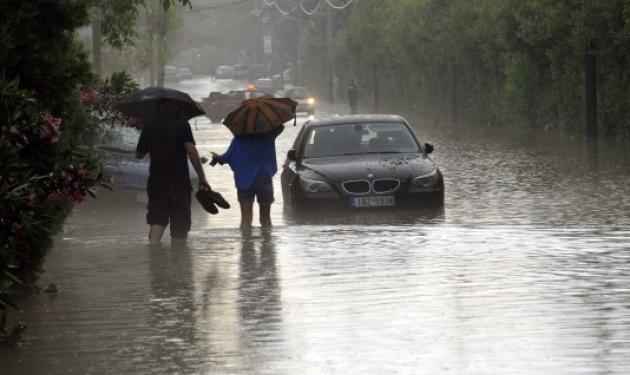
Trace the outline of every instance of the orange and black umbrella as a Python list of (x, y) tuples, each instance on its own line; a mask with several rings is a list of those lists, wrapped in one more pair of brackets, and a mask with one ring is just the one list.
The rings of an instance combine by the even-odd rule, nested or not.
[(267, 133), (288, 121), (295, 118), (296, 112), (297, 102), (288, 98), (276, 98), (269, 96), (260, 97), (260, 98), (245, 100), (240, 107), (228, 114), (223, 123), (226, 125), (235, 136), (245, 135), (262, 134)]

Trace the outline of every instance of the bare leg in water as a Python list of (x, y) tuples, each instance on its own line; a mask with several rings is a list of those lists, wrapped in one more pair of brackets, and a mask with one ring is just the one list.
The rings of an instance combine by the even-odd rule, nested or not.
[(270, 215), (270, 211), (271, 205), (260, 205), (260, 223), (262, 227), (263, 228), (267, 229), (272, 227), (272, 224)]
[(149, 240), (151, 245), (156, 245), (161, 243), (162, 238), (165, 231), (165, 227), (164, 226), (156, 225), (151, 225), (150, 227), (149, 236)]
[(253, 218), (253, 201), (251, 202), (240, 202), (241, 214), (241, 223), (240, 227), (241, 231), (247, 232), (251, 230)]

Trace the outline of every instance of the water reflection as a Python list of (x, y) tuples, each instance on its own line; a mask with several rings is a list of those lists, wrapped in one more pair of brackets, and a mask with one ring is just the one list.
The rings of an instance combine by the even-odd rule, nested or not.
[(278, 360), (278, 353), (282, 353), (284, 340), (283, 335), (282, 323), (281, 288), (277, 273), (275, 239), (270, 230), (263, 230), (260, 237), (245, 236), (241, 242), (238, 294), (237, 302), (242, 332), (241, 342), (248, 359), (250, 368), (259, 370), (269, 367), (269, 363)]
[(194, 292), (191, 254), (185, 242), (174, 241), (170, 249), (159, 246), (149, 246), (150, 258), (150, 315), (149, 326), (151, 331), (149, 345), (146, 351), (147, 362), (157, 362), (158, 366), (165, 371), (175, 373), (189, 373), (196, 368), (195, 364), (200, 362), (196, 353), (195, 336), (196, 321), (195, 317)]
[(286, 224), (291, 225), (318, 225), (351, 224), (360, 226), (385, 225), (399, 225), (403, 226), (408, 225), (439, 224), (445, 222), (446, 215), (444, 206), (429, 206), (418, 209), (388, 209), (366, 210), (357, 210), (341, 209), (336, 211), (330, 210), (324, 211), (320, 210), (304, 211), (297, 211), (285, 206), (283, 212), (283, 218)]

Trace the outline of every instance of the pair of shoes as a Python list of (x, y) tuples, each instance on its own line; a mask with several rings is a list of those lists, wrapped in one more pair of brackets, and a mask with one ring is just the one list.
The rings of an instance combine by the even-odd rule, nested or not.
[(210, 189), (206, 189), (206, 193), (213, 201), (216, 205), (223, 209), (229, 209), (230, 205), (224, 198), (221, 194)]
[(230, 208), (229, 203), (223, 198), (221, 194), (210, 189), (201, 189), (196, 192), (196, 197), (199, 202), (206, 211), (213, 215), (218, 213), (218, 210), (215, 204), (222, 208), (226, 209)]
[(213, 202), (212, 198), (207, 194), (207, 190), (198, 190), (195, 196), (198, 201), (207, 212), (213, 215), (217, 214), (218, 213), (218, 209), (217, 208)]

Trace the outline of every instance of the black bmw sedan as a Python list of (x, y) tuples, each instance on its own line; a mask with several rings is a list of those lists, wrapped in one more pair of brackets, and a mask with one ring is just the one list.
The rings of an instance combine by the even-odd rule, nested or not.
[(444, 187), (443, 176), (429, 155), (433, 150), (432, 144), (420, 143), (403, 117), (392, 115), (356, 115), (312, 120), (304, 124), (288, 154), (281, 176), (282, 190), (285, 204), (295, 208), (308, 207), (362, 208), (379, 207), (414, 207), (424, 204), (443, 205)]

